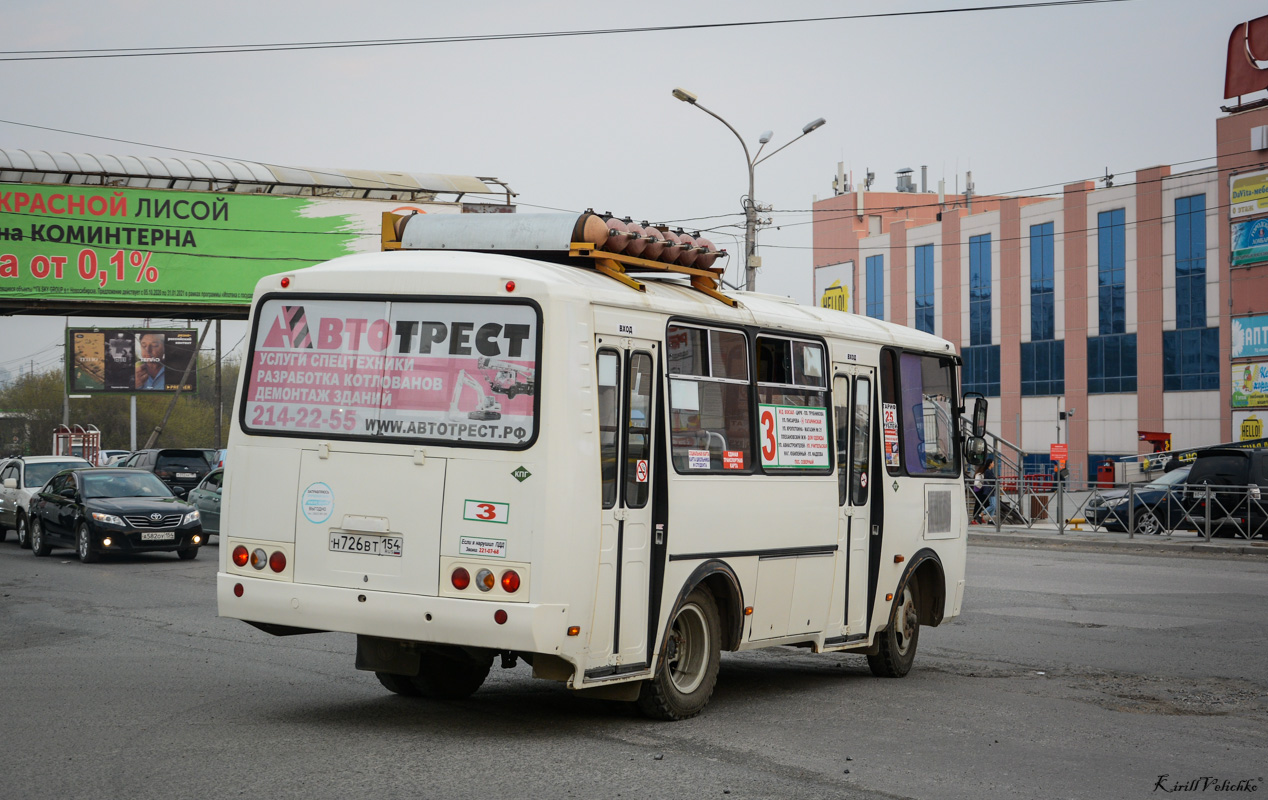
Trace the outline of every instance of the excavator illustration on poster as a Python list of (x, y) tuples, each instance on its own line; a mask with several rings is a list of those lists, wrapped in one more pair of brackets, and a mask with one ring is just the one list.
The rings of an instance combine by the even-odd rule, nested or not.
[[(506, 362), (483, 357), (477, 363), (482, 373), (492, 373), (492, 375), (483, 375), (490, 390), (495, 393), (504, 395), (511, 400), (518, 394), (534, 395), (535, 391), (535, 370)], [(464, 388), (469, 387), (476, 392), (478, 400), (476, 409), (467, 413), (465, 418), (484, 421), (502, 419), (502, 407), (496, 398), (488, 393), (481, 382), (472, 376), (465, 370), (461, 370), (456, 377), (449, 413), (450, 419), (458, 420), (464, 418), (459, 406)]]

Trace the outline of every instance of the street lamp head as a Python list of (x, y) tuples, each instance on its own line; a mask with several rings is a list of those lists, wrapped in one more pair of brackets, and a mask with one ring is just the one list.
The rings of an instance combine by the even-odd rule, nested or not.
[(802, 131), (802, 135), (806, 135), (821, 127), (826, 124), (826, 120), (823, 118), (817, 118), (803, 127)]
[(759, 138), (759, 143), (764, 144), (768, 143), (773, 137), (773, 131), (768, 130), (768, 131), (763, 132)]
[(681, 88), (674, 88), (672, 91), (673, 96), (678, 99), (691, 104), (696, 104), (698, 99), (697, 95)]

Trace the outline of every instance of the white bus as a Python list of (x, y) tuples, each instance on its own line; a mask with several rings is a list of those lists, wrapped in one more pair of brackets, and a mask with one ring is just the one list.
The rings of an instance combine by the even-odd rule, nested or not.
[[(699, 713), (713, 693), (721, 652), (785, 645), (866, 655), (875, 675), (900, 677), (910, 670), (921, 630), (959, 615), (964, 585), (967, 522), (962, 450), (981, 453), (981, 438), (961, 436), (957, 357), (950, 342), (911, 329), (757, 293), (719, 294), (714, 269), (689, 268), (603, 250), (619, 232), (592, 215), (506, 215), (445, 219), (419, 215), (385, 228), (390, 251), (344, 257), (309, 269), (263, 278), (254, 295), (248, 359), (240, 379), (227, 469), (217, 592), (219, 612), (276, 635), (340, 631), (357, 635), (356, 663), (398, 694), (465, 698), (481, 686), (495, 658), (594, 696), (634, 701), (651, 717), (677, 720)], [(985, 403), (979, 399), (973, 418), (984, 423)]]

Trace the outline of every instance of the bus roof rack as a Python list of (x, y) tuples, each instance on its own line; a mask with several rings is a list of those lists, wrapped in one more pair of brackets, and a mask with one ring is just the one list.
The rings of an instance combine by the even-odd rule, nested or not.
[(735, 308), (739, 302), (721, 292), (722, 267), (714, 263), (727, 254), (697, 232), (692, 234), (611, 215), (599, 215), (589, 210), (583, 213), (458, 215), (444, 214), (383, 214), (382, 250), (450, 250), (499, 253), (592, 269), (638, 291), (645, 291), (645, 286), (630, 273), (660, 273), (686, 276), (694, 289)]

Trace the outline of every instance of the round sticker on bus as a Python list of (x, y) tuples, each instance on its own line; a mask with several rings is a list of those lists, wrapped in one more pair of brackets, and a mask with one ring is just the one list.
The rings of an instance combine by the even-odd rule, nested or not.
[(331, 516), (333, 512), (333, 492), (327, 484), (319, 482), (307, 487), (301, 497), (301, 510), (305, 517), (310, 523), (319, 524), (326, 522)]

